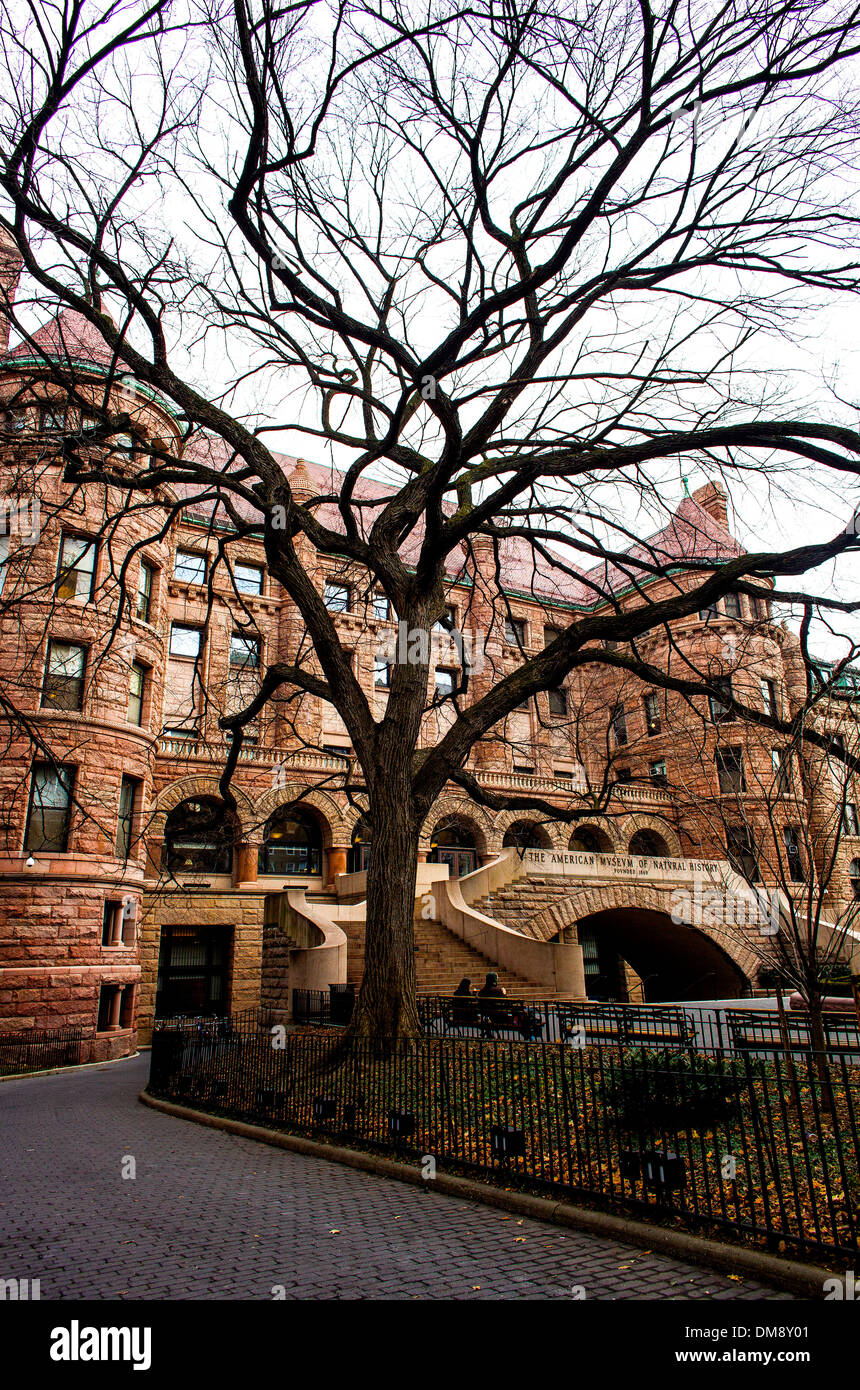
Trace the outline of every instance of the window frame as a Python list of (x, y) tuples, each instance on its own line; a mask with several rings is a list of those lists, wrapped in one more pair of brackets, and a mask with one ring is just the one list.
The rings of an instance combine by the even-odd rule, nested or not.
[[(56, 598), (60, 601), (85, 606), (92, 601), (95, 586), (98, 558), (98, 538), (74, 531), (61, 531), (57, 570), (54, 587)], [(76, 584), (74, 594), (65, 594), (61, 592), (62, 583), (74, 572), (79, 575), (89, 574), (89, 585), (82, 597)], [(64, 555), (66, 544), (70, 542), (83, 542), (84, 549), (76, 562), (64, 567)], [(89, 551), (92, 556), (92, 565), (89, 571), (80, 568), (80, 561)]]
[[(205, 629), (191, 624), (181, 623), (174, 620), (171, 624), (168, 645), (168, 659), (172, 659), (199, 662), (203, 651)], [(179, 652), (174, 649), (174, 636), (176, 632), (196, 633), (198, 638), (198, 648), (195, 654)]]
[[(336, 613), (350, 613), (352, 609), (352, 588), (348, 585), (338, 580), (324, 580), (323, 595), (324, 605), (329, 612)], [(331, 603), (334, 590), (341, 591), (344, 597), (344, 603)]]
[[(228, 664), (231, 670), (254, 670), (259, 669), (262, 662), (262, 639), (259, 633), (249, 634), (233, 631), (230, 636), (228, 656)], [(256, 655), (253, 660), (247, 658), (243, 660), (234, 659), (234, 648), (236, 643), (243, 643), (246, 649), (253, 647)]]
[[(729, 796), (742, 794), (747, 791), (747, 786), (742, 745), (718, 745), (715, 751), (715, 758), (720, 794)], [(732, 779), (736, 773), (737, 777), (736, 785)]]
[[(40, 702), (40, 708), (64, 712), (82, 712), (83, 708), (88, 650), (84, 644), (70, 642), (63, 638), (50, 637), (48, 641)], [(81, 654), (81, 670), (79, 676), (69, 677), (51, 671), (51, 660), (54, 650), (59, 647), (64, 647)], [(76, 703), (70, 705), (50, 702), (47, 698), (49, 686), (52, 681), (65, 681), (66, 685), (58, 685), (56, 689), (67, 689), (77, 686)]]
[[(133, 659), (131, 665), (126, 722), (134, 727), (143, 727), (144, 722), (145, 704), (147, 689), (147, 679), (149, 668), (142, 662)], [(139, 699), (139, 717), (135, 719), (130, 718), (133, 699)], [(140, 672), (140, 691), (134, 692), (133, 686), (136, 672)]]
[[(141, 780), (123, 773), (121, 779), (118, 797), (117, 824), (115, 843), (115, 857), (126, 863), (131, 858), (134, 841), (134, 823), (138, 808), (138, 794)], [(126, 787), (130, 788), (130, 806), (124, 811), (123, 797)]]
[[(234, 561), (232, 567), (232, 578), (236, 591), (249, 597), (263, 596), (265, 579), (265, 567), (250, 561)], [(252, 571), (259, 576), (259, 587), (251, 589), (242, 586), (246, 581), (239, 576), (238, 570)]]
[[(135, 598), (135, 620), (147, 623), (150, 622), (155, 585), (156, 567), (147, 559), (142, 557), (139, 564), (138, 583)], [(141, 598), (145, 598), (145, 611), (141, 613)], [(148, 584), (143, 584), (144, 575), (148, 575)]]
[[(205, 587), (209, 570), (209, 558), (207, 553), (177, 548), (174, 554), (173, 563), (172, 578), (175, 583), (184, 583), (200, 587)], [(179, 573), (180, 559), (185, 559), (197, 561), (202, 565), (202, 572), (201, 577), (190, 577)]]
[[(35, 760), (31, 765), (28, 805), (24, 831), (23, 850), (29, 853), (60, 854), (68, 853), (74, 796), (75, 782), (78, 769), (76, 765), (68, 764), (54, 764)], [(37, 769), (44, 769), (56, 776), (58, 783), (66, 793), (66, 797), (62, 827), (61, 847), (46, 847), (44, 842), (39, 846), (35, 846), (32, 842), (33, 819), (35, 804)], [(68, 774), (67, 784), (63, 784), (63, 774)], [(44, 830), (44, 814), (41, 822)]]
[[(662, 716), (657, 692), (649, 691), (643, 697), (643, 706), (645, 718), (646, 732), (648, 737), (654, 737), (662, 733)], [(653, 706), (653, 711), (649, 706)]]

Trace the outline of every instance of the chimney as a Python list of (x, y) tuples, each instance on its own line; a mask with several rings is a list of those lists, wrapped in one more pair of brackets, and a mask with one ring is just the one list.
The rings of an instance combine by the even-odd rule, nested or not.
[(19, 280), (23, 259), (14, 240), (4, 229), (0, 227), (0, 356), (8, 351), (10, 331), (10, 320), (9, 315)]
[(707, 512), (728, 531), (728, 513), (727, 509), (728, 495), (725, 489), (718, 483), (709, 482), (693, 492), (692, 497), (702, 509)]

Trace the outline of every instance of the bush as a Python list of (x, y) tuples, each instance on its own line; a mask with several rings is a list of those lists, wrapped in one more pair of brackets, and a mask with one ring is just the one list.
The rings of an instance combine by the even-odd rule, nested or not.
[(630, 1126), (681, 1124), (698, 1127), (722, 1121), (740, 1109), (747, 1093), (747, 1083), (754, 1065), (744, 1060), (716, 1058), (677, 1051), (637, 1048), (625, 1050), (620, 1061), (600, 1076), (596, 1089), (597, 1099), (621, 1121)]

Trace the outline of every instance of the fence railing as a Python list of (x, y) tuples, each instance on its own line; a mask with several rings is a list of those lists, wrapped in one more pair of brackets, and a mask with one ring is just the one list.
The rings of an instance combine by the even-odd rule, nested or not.
[(82, 1027), (64, 1027), (56, 1030), (35, 1029), (0, 1035), (0, 1075), (6, 1075), (43, 1070), (80, 1063), (84, 1031)]
[(196, 1037), (206, 1041), (226, 1040), (233, 1036), (243, 1036), (257, 1032), (265, 1033), (271, 1026), (274, 1020), (271, 1010), (264, 1007), (246, 1009), (230, 1016), (199, 1015), (178, 1015), (156, 1018), (153, 1027), (154, 1034), (161, 1031), (180, 1032), (188, 1037)]
[(325, 1034), (287, 1033), (276, 1042), (261, 1032), (234, 1029), (229, 1040), (208, 1039), (178, 1030), (158, 1030), (154, 1035), (149, 1089), (153, 1094), (200, 1109), (299, 1132), (320, 1134), (413, 1161), (432, 1176), (436, 1164), (486, 1178), (502, 1175), (505, 1182), (636, 1214), (669, 1217), (689, 1227), (792, 1253), (857, 1258), (860, 1227), (860, 1071), (841, 1056), (818, 1068), (812, 1055), (800, 1054), (793, 1061), (676, 1049), (667, 1050), (447, 1037), (422, 1039), (385, 1057), (361, 1042), (335, 1052)]
[[(763, 1058), (786, 1050), (776, 1010), (728, 1009), (710, 1006), (626, 1005), (423, 995), (418, 998), (419, 1020), (427, 1037), (454, 1036), (479, 1039), (517, 1039), (566, 1043), (576, 1046), (640, 1046), (708, 1052), (747, 1052)], [(352, 997), (332, 996), (326, 991), (293, 990), (293, 1021), (297, 1024), (336, 1025), (350, 1021)], [(860, 1027), (851, 1015), (824, 1015), (824, 1023), (829, 1055), (846, 1057), (850, 1062), (860, 1062)], [(808, 1017), (788, 1014), (788, 1037), (790, 1053), (811, 1051), (812, 1041)]]

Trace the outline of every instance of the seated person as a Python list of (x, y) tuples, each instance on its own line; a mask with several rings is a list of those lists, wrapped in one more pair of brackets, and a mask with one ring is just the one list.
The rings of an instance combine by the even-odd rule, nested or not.
[(487, 972), (486, 980), (478, 995), (479, 1000), (483, 1001), (480, 1007), (481, 1015), (492, 1023), (498, 1024), (508, 1021), (509, 1016), (506, 1008), (499, 1001), (506, 999), (506, 991), (499, 983), (497, 972)]
[(469, 978), (465, 977), (461, 981), (454, 993), (451, 1020), (455, 1026), (474, 1024), (477, 1020), (477, 1002), (474, 989)]

